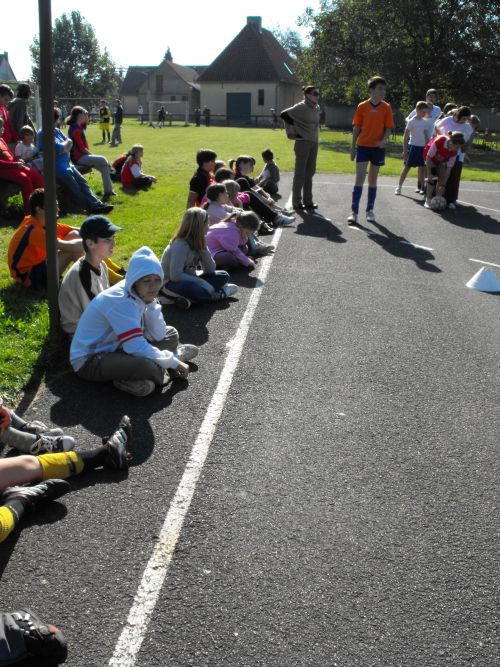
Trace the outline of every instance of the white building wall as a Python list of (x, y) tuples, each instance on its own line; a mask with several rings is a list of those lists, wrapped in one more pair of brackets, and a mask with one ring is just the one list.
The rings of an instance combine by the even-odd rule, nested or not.
[[(208, 107), (213, 115), (226, 115), (226, 97), (227, 93), (251, 93), (251, 114), (270, 116), (270, 108), (276, 108), (279, 102), (277, 90), (279, 84), (273, 83), (232, 83), (200, 82), (201, 88), (201, 108)], [(258, 106), (258, 92), (260, 89), (264, 90), (264, 105)]]

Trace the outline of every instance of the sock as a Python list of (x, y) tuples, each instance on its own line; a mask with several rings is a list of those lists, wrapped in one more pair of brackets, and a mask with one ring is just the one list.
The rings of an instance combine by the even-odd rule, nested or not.
[(369, 211), (373, 210), (377, 192), (377, 187), (368, 187), (368, 194), (367, 209), (365, 210)]
[(7, 505), (0, 507), (0, 543), (6, 539), (19, 522), (26, 509), (26, 505), (20, 500), (13, 500)]
[(107, 461), (109, 453), (109, 448), (105, 446), (101, 446), (94, 449), (80, 452), (79, 455), (81, 459), (84, 471), (94, 470), (105, 465)]
[(359, 205), (362, 193), (363, 187), (364, 186), (356, 186), (356, 184), (353, 188), (352, 197), (352, 212), (356, 214), (359, 212)]
[(57, 479), (65, 479), (72, 476), (80, 474), (84, 468), (84, 464), (80, 454), (72, 451), (62, 453), (46, 454), (37, 457), (42, 469), (42, 474), (43, 480), (54, 478)]
[(108, 269), (108, 273), (110, 284), (113, 285), (120, 281), (124, 279), (124, 270), (115, 263), (109, 258), (104, 260), (105, 263)]
[(16, 429), (21, 429), (25, 426), (27, 422), (14, 412), (14, 410), (9, 410), (11, 419), (11, 426)]
[(1, 440), (6, 445), (24, 453), (30, 453), (32, 445), (33, 445), (39, 437), (30, 433), (20, 431), (15, 428), (9, 427), (3, 432)]

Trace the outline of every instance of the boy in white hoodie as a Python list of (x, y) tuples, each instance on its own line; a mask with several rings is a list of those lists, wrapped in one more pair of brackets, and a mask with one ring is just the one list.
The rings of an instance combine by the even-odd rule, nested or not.
[(164, 371), (170, 368), (173, 377), (187, 378), (190, 369), (187, 363), (199, 353), (195, 345), (178, 345), (178, 335), (175, 329), (166, 326), (157, 296), (163, 281), (163, 272), (160, 262), (151, 249), (144, 246), (132, 255), (125, 280), (98, 294), (90, 303), (84, 312), (75, 331), (70, 350), (70, 363), (81, 379), (100, 382), (112, 381), (116, 388), (137, 396), (147, 396), (164, 383)]

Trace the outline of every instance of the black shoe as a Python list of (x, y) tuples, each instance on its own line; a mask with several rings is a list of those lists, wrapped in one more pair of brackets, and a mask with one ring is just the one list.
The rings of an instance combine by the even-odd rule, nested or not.
[(309, 209), (317, 209), (320, 207), (317, 204), (313, 203), (309, 204), (305, 204), (304, 207), (304, 208)]
[(182, 296), (177, 296), (174, 298), (175, 304), (179, 309), (183, 310), (187, 310), (190, 308), (192, 304), (191, 300), (186, 297)]
[(295, 204), (297, 205), (293, 205), (293, 209), (297, 211), (304, 210), (305, 210), (306, 207), (302, 204)]
[(32, 486), (16, 486), (7, 488), (1, 496), (1, 500), (2, 504), (6, 504), (12, 500), (26, 500), (31, 509), (35, 508), (40, 501), (49, 500), (54, 500), (67, 493), (71, 489), (70, 485), (67, 481), (59, 479), (51, 479)]
[(94, 214), (98, 213), (101, 214), (105, 214), (111, 212), (114, 208), (114, 206), (110, 204), (101, 203), (100, 205), (97, 205), (90, 210), (90, 213)]
[(14, 631), (18, 631), (20, 637), (23, 641), (29, 655), (43, 658), (43, 665), (58, 665), (66, 661), (67, 657), (67, 643), (65, 637), (59, 629), (53, 625), (44, 623), (32, 611), (22, 608), (9, 614), (10, 619), (9, 630)]
[(131, 425), (130, 418), (125, 415), (122, 418), (116, 431), (102, 443), (108, 447), (108, 458), (105, 465), (110, 468), (124, 470), (129, 468), (132, 458), (128, 450), (128, 446), (131, 439)]
[(275, 230), (267, 223), (263, 222), (260, 227), (259, 230), (259, 234), (262, 235), (268, 235), (273, 234)]

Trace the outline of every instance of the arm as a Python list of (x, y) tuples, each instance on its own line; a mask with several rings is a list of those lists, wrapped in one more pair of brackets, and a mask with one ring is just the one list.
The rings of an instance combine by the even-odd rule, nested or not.
[(386, 148), (386, 147), (389, 142), (390, 137), (392, 129), (391, 127), (386, 127), (384, 133), (383, 139), (379, 142), (378, 146), (381, 148)]
[(57, 246), (58, 250), (69, 251), (75, 252), (79, 250), (82, 254), (84, 253), (82, 241), (81, 239), (76, 238), (68, 240), (61, 239), (57, 239)]
[(204, 273), (213, 273), (216, 269), (216, 264), (209, 250), (205, 249), (201, 254), (201, 259), (202, 269)]
[(147, 305), (144, 312), (144, 335), (147, 340), (151, 342), (156, 342), (161, 341), (165, 338), (166, 332), (166, 324), (162, 312), (161, 304), (156, 299), (154, 302)]
[(359, 136), (361, 132), (361, 126), (355, 125), (353, 128), (352, 136), (351, 153), (350, 157), (352, 162), (355, 158), (356, 148), (356, 143)]
[(293, 119), (288, 112), (291, 110), (289, 109), (282, 111), (279, 117), (287, 123), (291, 125), (295, 124)]
[(404, 133), (403, 138), (403, 158), (406, 160), (408, 156), (408, 148), (410, 133), (408, 126), (407, 126)]

